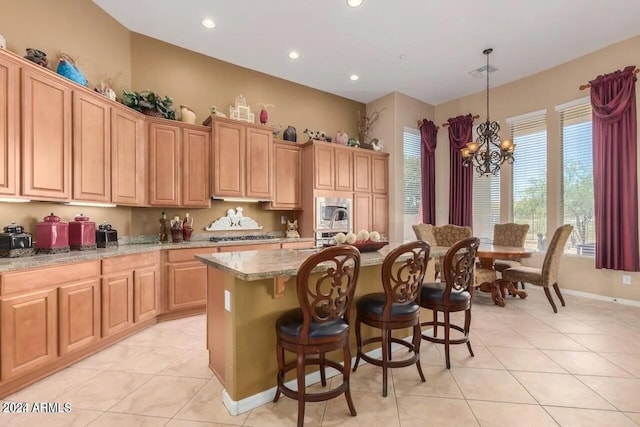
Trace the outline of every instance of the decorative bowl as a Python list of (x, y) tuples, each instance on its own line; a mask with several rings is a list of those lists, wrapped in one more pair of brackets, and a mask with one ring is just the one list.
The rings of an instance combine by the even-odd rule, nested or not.
[[(371, 252), (376, 251), (380, 249), (389, 244), (389, 242), (387, 241), (371, 242), (373, 241), (366, 241), (364, 242), (356, 242), (350, 245), (359, 249), (360, 252)], [(336, 246), (336, 244), (324, 244), (324, 247)], [(343, 245), (349, 245), (344, 243)]]

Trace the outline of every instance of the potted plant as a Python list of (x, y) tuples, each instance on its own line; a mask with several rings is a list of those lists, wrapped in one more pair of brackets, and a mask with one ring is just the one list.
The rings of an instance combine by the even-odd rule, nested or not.
[(172, 98), (166, 96), (163, 98), (151, 91), (135, 92), (128, 92), (127, 90), (123, 90), (122, 103), (127, 106), (141, 112), (146, 115), (174, 120), (175, 120), (175, 111), (172, 107), (173, 102)]

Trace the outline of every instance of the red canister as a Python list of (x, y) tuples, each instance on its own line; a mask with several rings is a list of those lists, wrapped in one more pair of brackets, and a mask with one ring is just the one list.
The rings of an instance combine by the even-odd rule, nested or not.
[(43, 219), (45, 220), (36, 224), (36, 248), (38, 253), (56, 253), (69, 252), (69, 224), (63, 221), (52, 213)]
[(72, 250), (91, 250), (96, 249), (96, 242), (95, 237), (96, 229), (95, 222), (90, 221), (88, 217), (84, 216), (83, 213), (75, 216), (74, 220), (69, 222), (69, 243)]

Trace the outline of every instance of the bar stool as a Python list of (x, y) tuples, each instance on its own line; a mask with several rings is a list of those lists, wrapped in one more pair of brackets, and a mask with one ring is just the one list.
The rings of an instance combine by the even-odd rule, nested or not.
[[(431, 342), (445, 344), (445, 353), (446, 367), (450, 370), (450, 344), (462, 344), (466, 343), (471, 356), (474, 356), (469, 339), (469, 332), (471, 320), (471, 294), (474, 281), (474, 268), (476, 255), (480, 242), (479, 238), (471, 237), (454, 244), (446, 253), (443, 264), (444, 283), (423, 283), (419, 300), (421, 307), (433, 310), (433, 321), (421, 323), (421, 326), (433, 326), (433, 337), (422, 334), (422, 338)], [(464, 327), (450, 324), (450, 312), (466, 311)], [(450, 332), (452, 328), (462, 332), (465, 337), (454, 340), (450, 339)], [(444, 339), (437, 337), (437, 326), (444, 326)], [(444, 322), (438, 322), (437, 312), (444, 312)]]
[[(356, 416), (356, 411), (351, 397), (349, 385), (351, 358), (349, 343), (349, 313), (353, 301), (360, 268), (360, 253), (355, 247), (346, 245), (328, 248), (308, 258), (301, 266), (297, 276), (297, 295), (301, 307), (286, 312), (279, 316), (276, 322), (278, 372), (277, 377), (277, 390), (273, 401), (277, 402), (281, 393), (298, 401), (298, 427), (303, 426), (304, 421), (305, 403), (329, 400), (344, 393), (352, 416)], [(319, 365), (322, 385), (326, 386), (325, 366), (329, 366), (341, 372), (343, 376), (343, 383), (330, 391), (318, 393), (307, 393), (305, 389), (305, 369), (306, 365)], [(286, 387), (284, 383), (285, 373), (296, 369), (297, 391)], [(339, 349), (343, 350), (344, 366), (336, 362), (325, 358), (325, 353)], [(309, 277), (316, 267), (322, 268), (323, 275), (313, 283), (309, 283)], [(296, 353), (297, 357), (295, 361), (285, 364), (284, 350)]]
[[(423, 241), (414, 241), (400, 246), (390, 252), (384, 259), (381, 276), (384, 292), (364, 295), (356, 302), (357, 314), (355, 327), (356, 331), (357, 355), (353, 370), (355, 373), (360, 359), (383, 368), (382, 396), (387, 396), (387, 372), (388, 368), (404, 367), (416, 364), (421, 380), (425, 381), (420, 362), (421, 329), (420, 324), (420, 306), (414, 301), (418, 299), (426, 271), (430, 252), (430, 245)], [(406, 346), (414, 354), (409, 358), (396, 361), (391, 361), (391, 346), (392, 342)], [(381, 342), (382, 359), (377, 359), (363, 353), (362, 346), (374, 342)], [(413, 326), (413, 339), (411, 343), (391, 336), (392, 330), (408, 328)], [(361, 323), (381, 329), (381, 336), (372, 337), (363, 341), (361, 335)], [(401, 256), (406, 259), (398, 261)]]

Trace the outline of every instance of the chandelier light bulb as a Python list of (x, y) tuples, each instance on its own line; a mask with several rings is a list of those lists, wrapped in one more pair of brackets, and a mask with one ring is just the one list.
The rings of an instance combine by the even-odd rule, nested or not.
[(468, 143), (467, 142), (466, 147), (470, 153), (474, 153), (478, 151), (479, 145), (477, 142), (473, 141), (472, 141)]
[(503, 150), (508, 150), (513, 144), (511, 140), (509, 139), (505, 139), (501, 141), (500, 148)]

